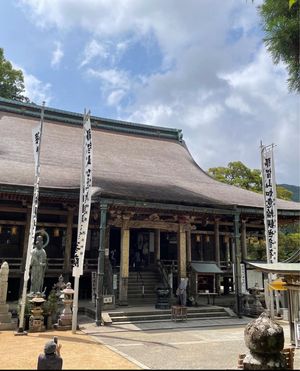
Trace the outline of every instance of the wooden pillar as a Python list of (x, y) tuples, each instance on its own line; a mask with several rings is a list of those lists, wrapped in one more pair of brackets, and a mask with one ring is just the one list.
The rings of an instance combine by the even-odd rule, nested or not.
[(155, 261), (156, 263), (159, 259), (160, 261), (160, 229), (156, 229), (155, 232)]
[(220, 241), (219, 224), (219, 219), (216, 219), (215, 222), (214, 227), (215, 245), (215, 259), (216, 263), (220, 268)]
[(235, 213), (234, 218), (234, 227), (233, 250), (233, 254), (234, 268), (234, 272), (235, 278), (234, 276), (235, 285), (236, 307), (236, 313), (240, 318), (242, 313), (241, 300), (241, 270), (240, 266), (241, 260), (241, 252), (240, 235), (239, 231), (240, 223), (240, 217), (239, 213)]
[(105, 249), (106, 232), (107, 224), (107, 204), (102, 204), (100, 200), (100, 223), (99, 244), (98, 253), (97, 272), (96, 305), (96, 311), (95, 322), (97, 326), (100, 326), (102, 321), (103, 294), (104, 269)]
[(129, 257), (130, 235), (130, 231), (128, 225), (128, 224), (125, 219), (123, 226), (121, 230), (121, 246), (120, 250), (121, 254), (120, 265), (120, 272), (119, 293), (119, 305), (128, 305), (128, 288), (129, 266)]
[(186, 278), (186, 233), (183, 224), (179, 223), (178, 228), (178, 280), (179, 282), (181, 278)]
[(24, 272), (26, 261), (27, 252), (28, 248), (28, 243), (30, 230), (31, 218), (31, 207), (27, 206), (26, 222), (24, 234), (23, 252), (22, 255), (22, 272)]
[(246, 220), (242, 220), (241, 231), (241, 247), (242, 261), (246, 260), (247, 258), (248, 253), (247, 250), (246, 230)]
[[(214, 229), (215, 245), (215, 260), (218, 267), (220, 267), (220, 242), (219, 223), (219, 219), (215, 219)], [(214, 291), (215, 289), (217, 293), (220, 293), (220, 275), (218, 274), (217, 273), (214, 277)]]
[(67, 220), (66, 241), (64, 255), (64, 263), (63, 268), (64, 278), (65, 282), (68, 282), (71, 268), (71, 257), (72, 237), (73, 218), (74, 214), (74, 208), (70, 208), (68, 209)]
[(24, 233), (23, 251), (22, 253), (21, 272), (20, 282), (19, 291), (19, 297), (21, 297), (24, 283), (24, 273), (26, 262), (27, 253), (28, 247), (28, 243), (30, 231), (31, 217), (31, 207), (27, 205), (26, 222)]
[(190, 263), (192, 259), (191, 254), (191, 229), (189, 228), (186, 232), (186, 257), (188, 265)]
[(108, 294), (113, 294), (113, 271), (110, 263), (109, 256), (110, 235), (110, 228), (108, 225), (106, 229), (105, 240), (105, 251), (104, 256), (105, 254), (104, 263), (104, 292)]

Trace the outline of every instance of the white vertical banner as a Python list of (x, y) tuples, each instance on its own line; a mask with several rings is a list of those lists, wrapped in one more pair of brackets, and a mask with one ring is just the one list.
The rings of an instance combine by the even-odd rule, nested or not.
[(247, 293), (246, 284), (246, 278), (245, 265), (244, 263), (240, 263), (241, 279), (241, 292), (242, 294), (246, 294)]
[(19, 326), (18, 333), (26, 333), (23, 328), (24, 324), (25, 308), (26, 303), (27, 287), (28, 282), (29, 278), (29, 274), (30, 266), (34, 244), (36, 230), (37, 220), (37, 215), (39, 199), (39, 193), (40, 171), (40, 163), (41, 143), (43, 126), (45, 102), (43, 104), (41, 111), (41, 118), (40, 123), (37, 127), (32, 129), (33, 150), (34, 154), (35, 168), (35, 179), (33, 196), (30, 227), (27, 249), (26, 260), (24, 272), (24, 278), (22, 294), (21, 303), (21, 308), (19, 316)]
[(273, 145), (265, 146), (261, 145), (262, 165), (262, 180), (263, 184), (264, 204), (265, 238), (266, 236), (267, 262), (270, 263), (277, 263), (278, 259), (278, 227), (277, 216), (276, 193), (276, 186), (274, 165), (273, 150)]
[(39, 199), (39, 194), (40, 172), (40, 155), (41, 139), (42, 129), (44, 110), (44, 106), (43, 106), (41, 115), (41, 119), (40, 124), (36, 127), (32, 129), (32, 139), (33, 149), (35, 164), (35, 180), (32, 205), (31, 220), (28, 243), (27, 253), (26, 260), (24, 276), (24, 281), (28, 281), (29, 279), (30, 262), (31, 262), (32, 253), (34, 246), (35, 235), (37, 222), (37, 215)]
[(85, 250), (87, 238), (91, 203), (92, 174), (92, 140), (91, 131), (90, 112), (84, 114), (83, 125), (83, 141), (82, 164), (80, 196), (79, 204), (78, 225), (77, 245), (75, 251), (74, 257), (73, 274), (74, 277), (78, 277), (83, 274), (83, 266)]

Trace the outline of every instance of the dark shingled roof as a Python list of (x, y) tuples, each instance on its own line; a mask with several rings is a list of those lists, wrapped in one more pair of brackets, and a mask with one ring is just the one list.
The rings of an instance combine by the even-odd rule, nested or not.
[[(262, 195), (216, 181), (206, 174), (194, 161), (180, 136), (180, 130), (154, 127), (117, 121), (93, 118), (93, 186), (101, 188), (101, 193), (106, 197), (123, 198), (133, 200), (164, 202), (191, 205), (211, 205), (238, 206), (263, 208), (263, 199)], [(40, 187), (58, 189), (79, 189), (80, 183), (82, 143), (82, 115), (46, 108), (41, 151), (41, 172)], [(39, 124), (39, 106), (16, 103), (0, 99), (0, 185), (32, 186), (34, 181), (34, 164), (32, 140), (32, 128)], [(300, 210), (300, 203), (278, 200), (278, 208), (284, 210)]]

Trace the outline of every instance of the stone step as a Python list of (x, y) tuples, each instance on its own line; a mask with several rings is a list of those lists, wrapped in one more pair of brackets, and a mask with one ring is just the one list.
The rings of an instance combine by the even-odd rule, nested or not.
[[(169, 314), (171, 313), (171, 309), (157, 309), (153, 310), (149, 310), (125, 311), (127, 310), (119, 311), (108, 311), (108, 312), (111, 317), (118, 316), (126, 315), (127, 316), (146, 315), (165, 314)], [(198, 314), (217, 313), (221, 311), (225, 313), (227, 313), (227, 311), (222, 307), (214, 306), (216, 307), (205, 306), (203, 307), (188, 307), (188, 313), (194, 314)]]
[[(122, 321), (116, 322), (116, 324), (121, 325), (126, 324), (137, 323), (141, 324), (143, 323), (160, 322), (170, 322), (171, 318), (171, 315), (169, 318), (165, 319), (157, 319), (153, 320), (149, 319), (138, 321), (132, 322), (134, 321)], [(227, 316), (218, 316), (214, 317), (210, 317), (210, 319), (215, 319), (217, 320), (226, 319), (230, 318)], [(195, 320), (195, 318), (191, 318), (189, 317), (186, 319), (191, 320)], [(200, 322), (202, 320), (205, 320), (205, 318), (199, 318)], [(113, 323), (112, 324), (113, 326)]]
[[(171, 318), (171, 309), (166, 309), (164, 310), (147, 311), (125, 312), (114, 312), (108, 313), (113, 323), (125, 323), (163, 321), (169, 321)], [(191, 319), (195, 320), (197, 319), (201, 320), (209, 318), (211, 319), (214, 318), (229, 318), (233, 316), (222, 307), (217, 307), (215, 308), (200, 309), (194, 308), (188, 308), (187, 315), (187, 319)]]

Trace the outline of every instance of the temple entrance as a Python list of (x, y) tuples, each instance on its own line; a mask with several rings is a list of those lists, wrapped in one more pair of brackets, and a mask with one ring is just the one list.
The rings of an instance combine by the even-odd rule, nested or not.
[(140, 270), (152, 268), (155, 264), (155, 248), (154, 244), (155, 232), (151, 230), (143, 229), (131, 229), (130, 232), (130, 259), (129, 257), (130, 270), (139, 268)]

